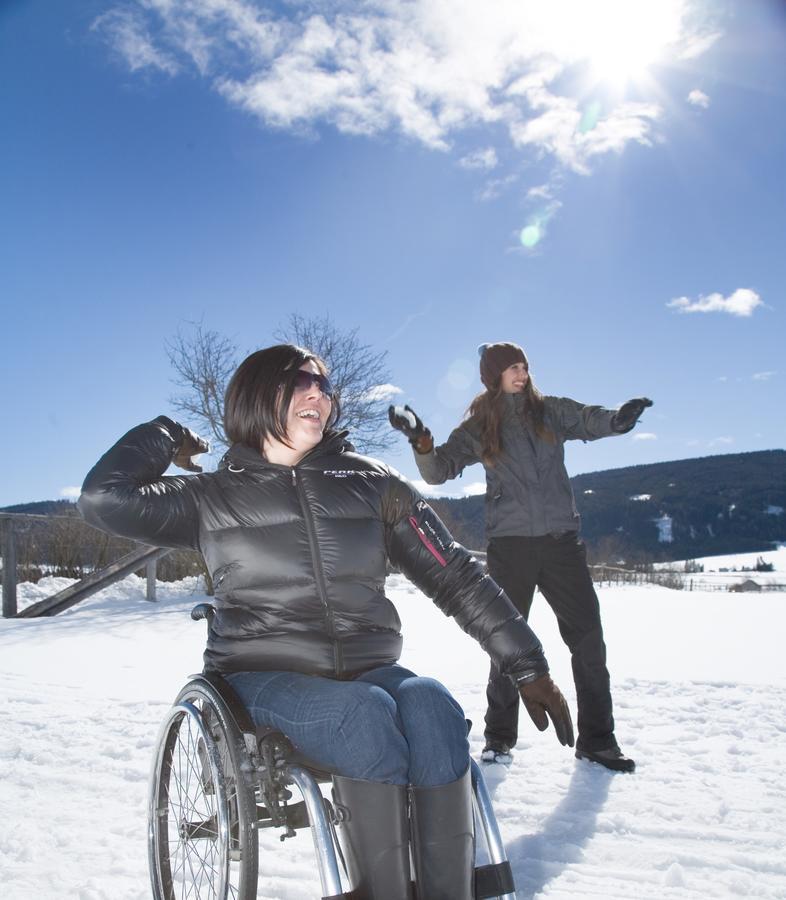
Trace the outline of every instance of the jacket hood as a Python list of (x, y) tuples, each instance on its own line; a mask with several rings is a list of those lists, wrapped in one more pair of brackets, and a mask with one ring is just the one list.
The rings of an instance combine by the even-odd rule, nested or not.
[[(347, 438), (348, 430), (338, 431), (330, 429), (323, 436), (322, 440), (303, 457), (297, 465), (307, 463), (324, 456), (352, 452), (356, 449)], [(235, 468), (266, 468), (273, 465), (264, 458), (260, 452), (241, 443), (234, 443), (222, 458), (218, 466), (219, 470), (228, 468), (230, 465)]]

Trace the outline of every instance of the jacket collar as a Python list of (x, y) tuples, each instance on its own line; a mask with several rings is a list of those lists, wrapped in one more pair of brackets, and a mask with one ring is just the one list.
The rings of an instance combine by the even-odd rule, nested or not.
[[(234, 443), (222, 458), (218, 466), (218, 470), (230, 468), (234, 470), (245, 469), (255, 469), (282, 468), (281, 466), (271, 463), (263, 457), (259, 451), (240, 443)], [(308, 466), (325, 456), (354, 451), (354, 447), (347, 438), (349, 431), (339, 431), (329, 430), (325, 434), (319, 444), (311, 450), (298, 462), (297, 466)]]
[(523, 393), (507, 393), (503, 395), (504, 409), (504, 413), (505, 417), (512, 415), (522, 415), (526, 408), (526, 395)]

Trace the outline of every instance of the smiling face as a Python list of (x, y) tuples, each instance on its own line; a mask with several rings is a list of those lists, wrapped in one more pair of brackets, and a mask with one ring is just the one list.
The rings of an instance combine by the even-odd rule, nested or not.
[(529, 379), (528, 367), (522, 362), (518, 362), (504, 369), (501, 375), (501, 388), (504, 393), (519, 393), (523, 392)]
[[(332, 409), (332, 400), (321, 391), (316, 379), (312, 379), (307, 387), (295, 386), (287, 417), (287, 437), (292, 446), (304, 453), (313, 448), (321, 440)], [(317, 376), (321, 375), (320, 369), (312, 359), (300, 366), (300, 370)]]
[[(322, 392), (316, 379), (310, 379), (308, 385), (301, 387), (295, 384), (286, 419), (286, 434), (289, 446), (273, 437), (268, 437), (263, 444), (263, 454), (269, 461), (286, 465), (294, 465), (307, 453), (320, 442), (329, 420), (332, 409), (332, 400)], [(300, 366), (300, 371), (319, 376), (323, 373), (312, 359)]]

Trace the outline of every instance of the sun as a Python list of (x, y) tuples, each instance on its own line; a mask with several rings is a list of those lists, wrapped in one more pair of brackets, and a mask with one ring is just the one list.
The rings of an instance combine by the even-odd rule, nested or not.
[(622, 87), (627, 82), (643, 78), (650, 66), (662, 59), (668, 47), (678, 39), (684, 10), (683, 0), (593, 0), (589, 2), (577, 1), (572, 7), (570, 30), (574, 55), (588, 63), (592, 80)]

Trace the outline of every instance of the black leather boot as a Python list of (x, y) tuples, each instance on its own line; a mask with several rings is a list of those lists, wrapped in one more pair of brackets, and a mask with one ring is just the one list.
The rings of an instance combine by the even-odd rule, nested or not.
[(333, 798), (342, 819), (337, 827), (353, 886), (353, 895), (364, 900), (412, 900), (412, 884), (409, 848), (409, 826), (407, 812), (407, 786), (374, 782), (333, 775)]
[(410, 787), (410, 811), (417, 900), (474, 900), (474, 852), (475, 848), (471, 780), (469, 768), (463, 777), (449, 784), (435, 787)]

